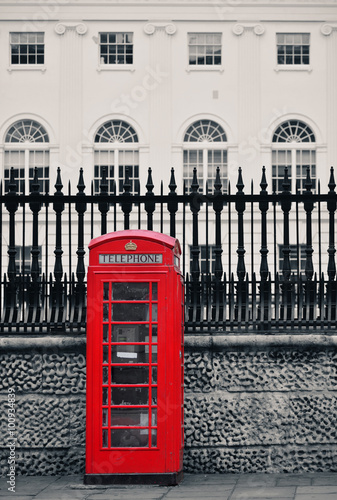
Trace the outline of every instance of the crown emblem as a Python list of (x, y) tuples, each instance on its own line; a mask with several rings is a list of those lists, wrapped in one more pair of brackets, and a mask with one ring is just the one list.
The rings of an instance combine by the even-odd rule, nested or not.
[(131, 251), (132, 250), (136, 250), (137, 248), (137, 247), (136, 243), (135, 243), (130, 240), (130, 242), (128, 242), (125, 246), (125, 250)]

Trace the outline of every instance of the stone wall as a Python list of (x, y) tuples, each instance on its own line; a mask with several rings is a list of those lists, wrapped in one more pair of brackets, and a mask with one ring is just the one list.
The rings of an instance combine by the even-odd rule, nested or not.
[[(312, 335), (248, 336), (186, 336), (185, 373), (185, 448), (184, 469), (188, 472), (292, 472), (337, 470), (337, 338)], [(46, 339), (21, 337), (0, 339), (0, 471), (6, 475), (8, 454), (7, 401), (8, 387), (15, 387), (16, 405), (16, 473), (31, 475), (77, 474), (84, 472), (85, 454), (85, 337), (54, 337)]]

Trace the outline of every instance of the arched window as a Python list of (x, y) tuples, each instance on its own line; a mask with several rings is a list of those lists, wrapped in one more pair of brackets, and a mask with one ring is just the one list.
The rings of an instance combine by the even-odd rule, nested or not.
[(216, 169), (219, 165), (222, 185), (222, 191), (227, 192), (228, 175), (227, 150), (226, 146), (227, 138), (224, 130), (219, 124), (212, 120), (205, 119), (194, 122), (186, 131), (184, 137), (183, 166), (183, 179), (190, 188), (193, 177), (193, 169), (197, 167), (197, 174), (200, 190), (206, 192), (206, 183), (209, 191), (213, 191), (216, 172)]
[(287, 120), (277, 127), (273, 135), (272, 162), (272, 168), (273, 186), (277, 193), (283, 191), (282, 184), (284, 175), (285, 167), (288, 167), (288, 173), (291, 184), (291, 192), (301, 192), (305, 190), (304, 186), (307, 173), (307, 167), (309, 167), (314, 191), (316, 188), (316, 141), (314, 133), (308, 125), (299, 120)]
[(138, 138), (137, 134), (133, 128), (127, 122), (120, 120), (111, 120), (104, 123), (97, 131), (95, 135), (94, 174), (94, 190), (96, 194), (100, 192), (100, 185), (104, 166), (107, 170), (108, 192), (113, 193), (113, 183), (116, 182), (116, 192), (122, 193), (126, 168), (128, 169), (132, 193), (139, 193), (139, 161)]
[(28, 119), (22, 119), (10, 126), (5, 136), (4, 161), (4, 171), (5, 191), (8, 192), (8, 185), (10, 177), (10, 168), (14, 167), (14, 176), (18, 183), (18, 192), (27, 194), (30, 190), (31, 185), (34, 175), (34, 168), (37, 167), (40, 186), (40, 192), (49, 193), (49, 137), (47, 132), (43, 126), (34, 120)]

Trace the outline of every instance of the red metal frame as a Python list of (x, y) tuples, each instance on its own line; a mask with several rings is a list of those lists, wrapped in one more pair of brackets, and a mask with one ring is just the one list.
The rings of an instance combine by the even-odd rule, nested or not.
[(116, 478), (127, 475), (130, 483), (134, 474), (143, 475), (148, 479), (150, 474), (154, 479), (160, 475), (162, 484), (168, 475), (172, 485), (182, 470), (183, 440), (183, 279), (178, 266), (181, 252), (178, 240), (152, 231), (131, 230), (113, 233), (97, 238), (90, 243), (90, 259), (88, 276), (87, 351), (87, 408), (86, 483), (110, 475), (112, 482), (116, 482)]

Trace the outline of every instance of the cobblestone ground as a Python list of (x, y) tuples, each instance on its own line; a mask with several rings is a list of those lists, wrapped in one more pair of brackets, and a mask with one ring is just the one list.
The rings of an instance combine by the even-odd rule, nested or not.
[(174, 487), (146, 486), (84, 486), (82, 476), (20, 476), (16, 478), (15, 491), (8, 491), (8, 485), (5, 478), (0, 478), (0, 499), (27, 500), (146, 500), (169, 500), (178, 499), (187, 500), (210, 499), (235, 500), (266, 500), (270, 499), (283, 500), (337, 500), (337, 473), (306, 473), (302, 474), (227, 474), (202, 475), (186, 474), (181, 484)]

